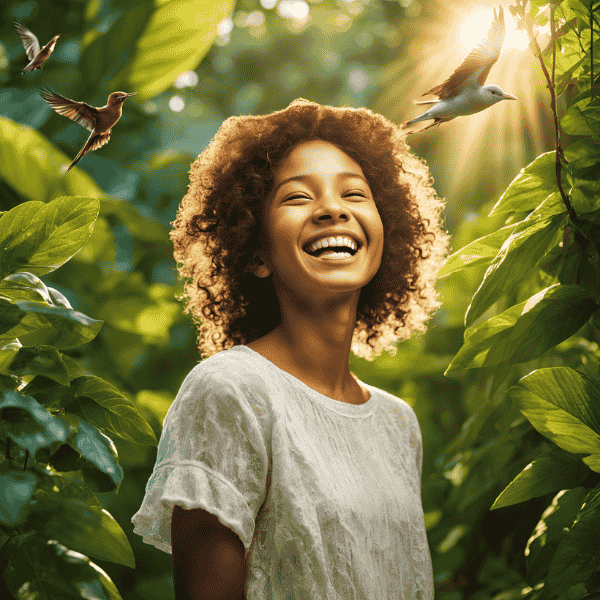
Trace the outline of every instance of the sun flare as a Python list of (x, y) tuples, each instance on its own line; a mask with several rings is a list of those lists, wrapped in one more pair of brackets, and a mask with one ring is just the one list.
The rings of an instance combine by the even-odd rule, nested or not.
[[(491, 8), (485, 7), (478, 7), (466, 13), (460, 18), (460, 22), (458, 30), (458, 44), (460, 51), (467, 53), (478, 45), (485, 37), (491, 26), (493, 18), (493, 12)], [(506, 31), (502, 51), (519, 52), (527, 49), (529, 44), (527, 33), (522, 30), (518, 30), (516, 22), (508, 10), (504, 10)]]
[[(509, 0), (429, 0), (427, 12), (403, 31), (407, 50), (400, 59), (381, 69), (381, 80), (387, 83), (374, 108), (394, 121), (400, 123), (418, 116), (425, 109), (415, 105), (428, 90), (445, 81), (473, 49), (485, 39), (492, 24), (494, 6), (503, 5), (506, 30), (501, 54), (484, 83), (498, 85), (506, 93), (516, 96), (517, 101), (500, 103), (476, 114), (457, 118), (408, 139), (409, 146), (426, 159), (443, 191), (457, 198), (476, 189), (478, 196), (491, 202), (506, 186), (519, 170), (541, 152), (548, 150), (548, 137), (541, 133), (549, 126), (551, 115), (546, 107), (548, 99), (539, 65), (530, 48), (526, 32), (517, 29), (515, 20), (508, 9)], [(537, 30), (539, 44), (544, 48), (549, 36), (545, 30)], [(482, 177), (481, 172), (488, 172), (491, 176)]]

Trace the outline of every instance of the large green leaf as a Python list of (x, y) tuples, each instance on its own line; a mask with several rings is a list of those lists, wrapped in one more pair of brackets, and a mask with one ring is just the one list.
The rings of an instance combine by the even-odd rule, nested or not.
[(480, 238), (473, 241), (448, 257), (447, 261), (439, 272), (438, 277), (440, 279), (450, 274), (459, 270), (474, 266), (482, 266), (490, 263), (492, 259), (496, 256), (501, 247), (506, 240), (514, 231), (518, 224), (511, 224)]
[(585, 584), (596, 574), (600, 571), (599, 533), (600, 529), (600, 485), (589, 492), (584, 502), (583, 508), (577, 516), (577, 520), (567, 531), (563, 531), (563, 535), (550, 564), (541, 600), (550, 600), (556, 598), (576, 584)]
[(10, 467), (7, 460), (0, 465), (0, 523), (6, 527), (13, 528), (23, 521), (27, 514), (26, 506), (34, 492), (37, 478), (32, 472), (25, 472)]
[(67, 386), (70, 382), (68, 371), (62, 360), (62, 356), (58, 350), (51, 346), (23, 346), (19, 350), (11, 365), (10, 370), (13, 374), (22, 377), (30, 374), (37, 375), (41, 375)]
[(144, 445), (151, 445), (155, 446), (158, 442), (152, 429), (137, 411), (133, 403), (125, 397), (113, 386), (99, 377), (91, 376), (86, 376), (74, 380), (71, 384), (78, 398), (69, 408), (69, 412), (74, 412), (95, 426), (108, 435), (115, 435), (128, 441)]
[(14, 328), (18, 327), (21, 321), (26, 315), (25, 311), (21, 310), (18, 306), (13, 305), (9, 300), (0, 297), (0, 335), (2, 335)]
[(60, 197), (46, 204), (36, 201), (26, 202), (13, 208), (0, 218), (0, 246), (3, 250), (0, 256), (0, 278), (19, 271), (25, 271), (38, 275), (44, 275), (58, 268), (76, 254), (89, 238), (99, 211), (99, 201), (93, 198), (83, 197)]
[[(118, 488), (123, 478), (123, 471), (118, 462), (117, 452), (112, 440), (95, 427), (74, 414), (66, 414), (62, 418), (71, 425), (73, 432), (66, 441), (69, 445), (85, 458), (99, 471), (107, 476), (113, 482), (112, 489)], [(83, 471), (85, 477), (86, 471), (85, 467)]]
[(71, 550), (54, 540), (46, 541), (34, 535), (18, 536), (12, 543), (10, 558), (4, 577), (10, 592), (16, 600), (34, 599), (39, 600), (122, 600), (117, 588), (105, 572), (81, 553)]
[(34, 274), (25, 272), (20, 272), (6, 276), (0, 283), (0, 295), (14, 301), (19, 300), (43, 302), (51, 306), (62, 306), (66, 308), (72, 308), (68, 300), (54, 289), (45, 285), (45, 283)]
[(555, 453), (550, 456), (541, 457), (528, 465), (502, 492), (496, 499), (490, 510), (501, 508), (522, 502), (560, 490), (573, 488), (580, 484), (589, 475), (589, 471), (576, 456)]
[(18, 301), (13, 305), (26, 312), (19, 324), (13, 327), (0, 337), (0, 341), (7, 339), (19, 338), (24, 345), (47, 345), (62, 349), (76, 347), (89, 342), (95, 338), (101, 329), (103, 321), (93, 319), (75, 310), (59, 307), (49, 306), (39, 302)]
[(594, 299), (585, 288), (575, 285), (564, 285), (556, 284), (539, 292), (529, 299), (514, 306), (478, 325), (469, 327), (465, 332), (465, 342), (446, 370), (446, 374), (460, 370), (494, 365), (506, 361), (513, 364), (529, 361), (539, 356), (576, 333), (599, 307)]
[(65, 442), (72, 432), (71, 426), (61, 418), (53, 416), (40, 404), (34, 398), (12, 391), (0, 390), (0, 417), (7, 432), (11, 439), (34, 455), (39, 449), (54, 442)]
[(465, 316), (465, 323), (468, 327), (478, 318), (484, 314), (505, 292), (527, 276), (530, 270), (534, 268), (557, 240), (557, 235), (566, 217), (562, 214), (555, 214), (546, 220), (534, 221), (531, 226), (522, 229), (518, 228), (504, 243), (485, 273), (484, 278), (473, 298)]
[[(206, 0), (200, 3), (195, 0), (157, 0), (153, 3), (142, 4), (125, 12), (114, 22), (109, 30), (89, 43), (83, 53), (80, 64), (82, 72), (87, 77), (91, 86), (101, 85), (111, 91), (119, 89), (137, 92), (136, 101), (140, 102), (158, 95), (172, 85), (178, 76), (185, 71), (195, 69), (209, 50), (217, 34), (217, 24), (231, 13), (235, 0)], [(112, 57), (110, 61), (105, 60), (107, 56)]]
[(556, 154), (554, 150), (540, 155), (526, 167), (522, 169), (509, 186), (492, 209), (488, 216), (505, 213), (518, 212), (535, 209), (539, 205), (556, 189), (556, 175), (555, 168)]
[(593, 379), (568, 367), (540, 368), (520, 380), (517, 384), (509, 389), (509, 394), (536, 430), (568, 452), (580, 454), (600, 454), (600, 385)]
[(0, 180), (4, 180), (10, 187), (29, 200), (47, 202), (60, 196), (74, 196), (92, 198), (101, 198), (105, 195), (92, 178), (80, 169), (75, 169), (66, 174), (60, 170), (72, 160), (56, 147), (44, 136), (34, 129), (0, 116)]
[(527, 581), (532, 586), (537, 585), (547, 574), (554, 553), (566, 531), (573, 526), (589, 489), (582, 487), (560, 491), (554, 498), (550, 506), (545, 510), (527, 543), (525, 553), (527, 560)]
[(29, 523), (37, 529), (39, 534), (58, 541), (70, 548), (96, 558), (118, 563), (134, 568), (135, 564), (133, 554), (125, 533), (111, 515), (103, 508), (94, 494), (78, 481), (67, 476), (55, 473), (46, 477), (42, 477), (33, 496), (35, 503), (31, 508)]

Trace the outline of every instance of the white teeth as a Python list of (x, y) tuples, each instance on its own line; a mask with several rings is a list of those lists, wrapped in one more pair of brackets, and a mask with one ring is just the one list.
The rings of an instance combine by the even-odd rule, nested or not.
[(355, 241), (348, 237), (342, 236), (338, 236), (336, 239), (335, 237), (323, 238), (313, 243), (305, 249), (308, 253), (316, 251), (317, 249), (330, 247), (335, 246), (344, 246), (349, 247), (356, 251), (358, 247)]

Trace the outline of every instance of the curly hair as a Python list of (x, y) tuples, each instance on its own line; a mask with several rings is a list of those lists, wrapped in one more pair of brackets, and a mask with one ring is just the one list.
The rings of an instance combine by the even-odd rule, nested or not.
[(384, 246), (380, 268), (371, 281), (361, 289), (351, 349), (355, 355), (370, 360), (385, 350), (395, 355), (394, 341), (410, 337), (413, 331), (426, 331), (425, 323), (440, 305), (434, 286), (437, 275), (447, 256), (449, 238), (441, 223), (442, 202), (437, 196), (426, 164), (410, 152), (398, 127), (383, 117), (365, 108), (337, 108), (297, 99), (285, 109), (267, 115), (231, 117), (225, 120), (208, 146), (191, 165), (188, 190), (180, 205), (171, 234), (178, 271), (184, 282), (182, 299), (198, 330), (198, 347), (203, 358), (238, 344), (247, 344), (272, 331), (282, 320), (271, 276), (260, 280), (250, 270), (265, 239), (261, 215), (262, 204), (274, 185), (274, 171), (300, 142), (320, 140), (332, 143), (360, 165), (370, 186), (384, 229)]

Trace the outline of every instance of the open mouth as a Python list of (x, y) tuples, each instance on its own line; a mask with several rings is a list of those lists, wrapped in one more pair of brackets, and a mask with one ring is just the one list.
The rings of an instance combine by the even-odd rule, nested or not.
[(346, 246), (332, 246), (334, 247), (319, 248), (310, 252), (305, 249), (303, 250), (312, 257), (323, 259), (336, 259), (336, 260), (353, 257), (356, 253), (358, 251)]

